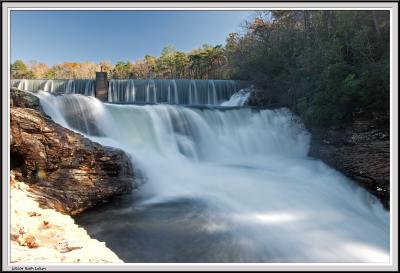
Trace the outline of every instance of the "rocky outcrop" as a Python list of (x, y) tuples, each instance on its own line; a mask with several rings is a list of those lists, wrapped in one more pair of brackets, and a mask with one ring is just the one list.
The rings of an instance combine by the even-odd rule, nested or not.
[(27, 92), (20, 90), (16, 88), (11, 88), (10, 91), (11, 98), (10, 99), (10, 106), (13, 107), (29, 108), (37, 110), (41, 110), (39, 99), (33, 95), (32, 95)]
[(35, 198), (43, 207), (55, 209), (60, 212), (73, 215), (81, 212), (116, 195), (129, 193), (134, 185), (134, 173), (129, 159), (123, 151), (112, 148), (104, 147), (80, 135), (57, 124), (39, 110), (40, 104), (38, 99), (34, 96), (22, 91), (11, 90), (12, 106), (10, 112), (10, 150), (11, 168), (14, 172), (18, 180), (23, 181), (29, 184), (29, 188)]
[(52, 209), (42, 209), (39, 205), (31, 196), (30, 187), (28, 184), (15, 180), (13, 171), (11, 175), (10, 196), (10, 226), (11, 252), (10, 259), (12, 263), (109, 263), (122, 263), (118, 256), (108, 249), (104, 243), (91, 238), (84, 229), (76, 225), (71, 217), (60, 213)]
[(389, 116), (375, 115), (373, 119), (357, 119), (353, 123), (342, 127), (320, 128), (310, 128), (312, 139), (309, 155), (321, 159), (329, 165), (335, 168), (358, 183), (381, 200), (382, 204), (389, 209), (390, 191), (390, 145)]
[(282, 95), (278, 95), (274, 92), (269, 90), (262, 90), (254, 88), (253, 88), (251, 92), (249, 97), (246, 102), (245, 105), (256, 107), (267, 107), (272, 109), (275, 108), (288, 107), (289, 103), (287, 100), (286, 96)]

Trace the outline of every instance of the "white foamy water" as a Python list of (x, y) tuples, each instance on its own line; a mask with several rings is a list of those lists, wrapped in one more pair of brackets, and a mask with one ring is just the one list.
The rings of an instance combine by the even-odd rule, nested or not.
[[(298, 118), (286, 109), (273, 110), (231, 109), (205, 109), (166, 105), (151, 105), (143, 106), (102, 104), (98, 99), (76, 95), (54, 96), (40, 91), (38, 95), (45, 112), (62, 125), (84, 133), (90, 138), (103, 144), (121, 148), (131, 156), (134, 164), (144, 172), (148, 180), (139, 190), (139, 197), (123, 210), (112, 209), (103, 215), (99, 214), (93, 224), (86, 226), (97, 236), (104, 236), (117, 250), (119, 255), (127, 261), (149, 261), (150, 257), (143, 257), (144, 253), (164, 261), (269, 262), (388, 262), (390, 245), (389, 234), (389, 215), (377, 199), (339, 173), (319, 161), (307, 157), (310, 138)], [(171, 204), (177, 200), (192, 200), (205, 205), (201, 210), (190, 209), (183, 216), (175, 211), (165, 210), (155, 218), (148, 219), (156, 206)], [(123, 233), (124, 241), (119, 240)]]
[(241, 90), (240, 90), (236, 93), (233, 94), (229, 100), (222, 103), (221, 106), (243, 106), (246, 102), (248, 99), (250, 95), (250, 90), (248, 89), (243, 89)]
[[(108, 88), (107, 101), (114, 103), (136, 103), (143, 104), (150, 103), (177, 104), (204, 105), (212, 105), (216, 106), (229, 99), (234, 94), (247, 84), (239, 81), (225, 80), (206, 80), (172, 79), (148, 79), (144, 80), (132, 79), (113, 79), (108, 82)], [(53, 93), (67, 93), (80, 94), (88, 96), (95, 96), (95, 79), (67, 79), (63, 80), (31, 79), (12, 79), (10, 85), (19, 89), (32, 92), (45, 91)]]
[(15, 87), (21, 90), (32, 92), (44, 91), (53, 93), (62, 92), (67, 93), (82, 94), (88, 96), (95, 96), (95, 79), (74, 79), (64, 80), (32, 79), (11, 79), (11, 86)]

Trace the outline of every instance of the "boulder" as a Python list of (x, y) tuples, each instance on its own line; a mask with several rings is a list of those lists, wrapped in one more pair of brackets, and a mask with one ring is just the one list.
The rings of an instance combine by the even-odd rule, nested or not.
[(11, 107), (16, 107), (29, 108), (39, 110), (41, 109), (40, 104), (40, 100), (35, 96), (29, 93), (15, 88), (11, 88), (10, 93), (10, 101)]
[(35, 96), (19, 90), (11, 90), (12, 106), (10, 110), (10, 166), (18, 179), (29, 184), (30, 188), (36, 199), (43, 207), (52, 208), (65, 214), (74, 215), (105, 201), (114, 196), (131, 192), (135, 185), (133, 168), (127, 155), (121, 150), (103, 146), (88, 139), (81, 135), (59, 125), (41, 111), (39, 102)]

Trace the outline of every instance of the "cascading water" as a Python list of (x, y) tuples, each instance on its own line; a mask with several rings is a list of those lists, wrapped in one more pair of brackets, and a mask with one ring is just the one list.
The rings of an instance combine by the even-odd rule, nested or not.
[[(296, 116), (286, 109), (270, 110), (256, 110), (248, 108), (206, 108), (169, 105), (124, 105), (104, 104), (96, 99), (77, 95), (54, 96), (40, 91), (38, 95), (45, 112), (62, 125), (81, 132), (93, 140), (109, 146), (121, 148), (131, 156), (134, 164), (144, 172), (147, 181), (135, 192), (75, 218), (92, 236), (103, 241), (126, 262), (388, 262), (390, 245), (389, 234), (389, 215), (376, 198), (321, 162), (307, 157), (310, 137)], [(90, 129), (89, 123), (96, 126), (97, 130)]]
[(243, 90), (239, 90), (237, 93), (233, 94), (229, 100), (222, 103), (221, 106), (242, 106), (245, 104), (249, 97), (251, 93), (251, 90), (249, 89), (241, 89)]
[[(135, 103), (139, 104), (154, 103), (182, 104), (197, 105), (207, 105), (214, 106), (226, 101), (241, 88), (245, 86), (245, 83), (228, 80), (189, 80), (183, 79), (161, 80), (153, 79), (147, 80), (121, 79), (111, 79), (108, 84), (108, 102), (119, 103)], [(51, 80), (31, 79), (27, 80), (11, 80), (11, 86), (16, 87), (19, 89), (32, 92), (43, 91), (58, 93), (63, 93), (82, 94), (88, 96), (95, 96), (95, 80), (69, 79), (71, 80)]]
[[(51, 80), (49, 80), (45, 82), (44, 89), (43, 91), (49, 92), (53, 92), (51, 91), (54, 90), (54, 82)], [(27, 91), (29, 87), (24, 87), (26, 88)], [(68, 90), (68, 85), (66, 89)], [(24, 90), (25, 90), (25, 89), (21, 89)]]
[(189, 104), (192, 105), (197, 105), (199, 104), (198, 99), (198, 95), (197, 88), (196, 84), (194, 80), (191, 80), (189, 84)]
[(178, 104), (201, 105), (220, 105), (218, 104), (229, 99), (232, 95), (239, 90), (238, 88), (244, 87), (245, 83), (226, 80), (189, 80), (183, 79), (161, 80), (157, 79), (143, 80), (120, 80), (114, 79), (109, 81), (108, 98), (108, 102), (121, 103), (133, 102), (129, 100), (127, 94), (132, 90), (130, 86), (134, 86), (135, 98), (134, 102), (138, 103), (159, 103)]
[(157, 89), (154, 80), (149, 80), (146, 86), (146, 103), (157, 103)]
[(131, 103), (136, 101), (136, 92), (135, 81), (133, 80), (111, 80), (109, 83), (108, 97), (108, 101), (111, 102), (126, 102)]
[(208, 92), (208, 105), (217, 105), (218, 103), (217, 95), (215, 85), (213, 80), (209, 81), (207, 90)]
[[(66, 89), (65, 92), (68, 93), (75, 93), (75, 86), (73, 80), (68, 80), (66, 85)], [(48, 90), (43, 90), (46, 91), (50, 91)]]
[(87, 96), (95, 96), (95, 80), (78, 79), (70, 80), (47, 80), (41, 79), (17, 80), (13, 79), (11, 82), (11, 86), (25, 91), (36, 92), (41, 91), (45, 91), (55, 93), (66, 93), (83, 94)]
[(168, 100), (167, 100), (169, 104), (179, 104), (179, 100), (178, 91), (177, 85), (175, 80), (171, 80), (171, 81), (168, 87)]
[(27, 82), (26, 80), (22, 80), (13, 82), (13, 80), (11, 80), (11, 84), (12, 86), (17, 88), (21, 90), (26, 90), (26, 86)]

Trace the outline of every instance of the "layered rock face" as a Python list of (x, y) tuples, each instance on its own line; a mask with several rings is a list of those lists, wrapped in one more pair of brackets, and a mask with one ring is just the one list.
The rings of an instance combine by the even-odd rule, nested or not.
[(53, 122), (50, 117), (41, 112), (39, 100), (34, 96), (28, 93), (13, 89), (11, 93), (12, 105), (10, 113), (10, 150), (11, 168), (15, 174), (16, 178), (29, 184), (30, 190), (41, 205), (47, 208), (53, 208), (62, 213), (73, 215), (81, 212), (116, 195), (123, 194), (131, 192), (134, 185), (134, 172), (129, 159), (123, 151), (112, 148), (104, 147), (84, 137)]
[(376, 115), (372, 120), (367, 120), (359, 119), (347, 126), (340, 128), (331, 127), (327, 129), (315, 128), (311, 128), (312, 139), (309, 155), (321, 159), (329, 165), (337, 169), (358, 183), (380, 199), (383, 205), (389, 209), (390, 193), (390, 143), (389, 120), (388, 116), (380, 116)]

